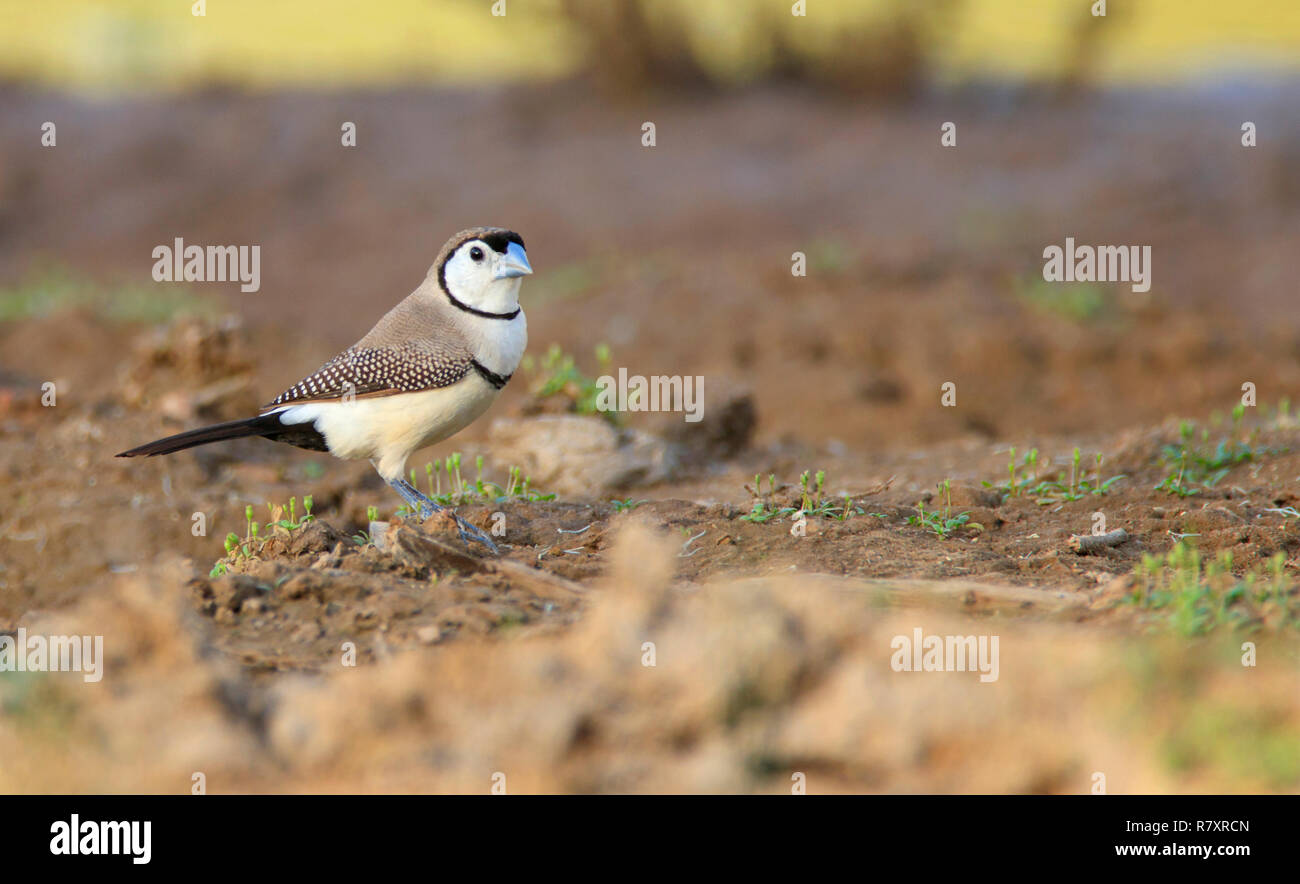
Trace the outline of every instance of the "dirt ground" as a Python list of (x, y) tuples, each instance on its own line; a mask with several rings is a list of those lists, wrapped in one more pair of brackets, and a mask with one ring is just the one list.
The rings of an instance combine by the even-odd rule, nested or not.
[[(788, 792), (802, 773), (809, 792), (1089, 792), (1101, 773), (1110, 792), (1295, 791), (1300, 787), (1300, 661), (1284, 608), (1263, 606), (1240, 628), (1187, 637), (1131, 603), (1135, 567), (1189, 535), (1207, 558), (1230, 551), (1236, 573), (1298, 566), (1300, 439), (1284, 400), (1300, 391), (1300, 317), (1293, 308), (1300, 134), (1266, 95), (1258, 109), (1283, 134), (1245, 156), (1216, 100), (1107, 99), (1054, 109), (1027, 99), (964, 103), (960, 151), (916, 151), (959, 108), (860, 109), (781, 90), (639, 111), (574, 102), (569, 94), (509, 90), (498, 93), (237, 97), (91, 105), (13, 92), (0, 119), (0, 277), (16, 288), (55, 259), (91, 280), (84, 306), (13, 317), (0, 326), (1, 630), (105, 635), (106, 679), (0, 673), (0, 790), (180, 792), (202, 771), (210, 791), (508, 791)], [(662, 443), (672, 465), (650, 479), (605, 488), (578, 468), (554, 499), (463, 505), (459, 514), (488, 530), (503, 515), (502, 557), (463, 545), (446, 520), (406, 521), (370, 467), (251, 439), (149, 460), (114, 460), (114, 452), (197, 423), (245, 416), (361, 333), (418, 282), (442, 238), (469, 223), (507, 223), (524, 234), (537, 275), (523, 286), (533, 355), (557, 342), (594, 375), (598, 343), (634, 373), (704, 376), (706, 403), (745, 402), (753, 423), (684, 425), (679, 415), (627, 415), (625, 427)], [(106, 316), (116, 285), (147, 280), (150, 247), (180, 234), (189, 241), (263, 244), (263, 290), (255, 296), (198, 286), (210, 315), (141, 323)], [(1156, 284), (1146, 296), (1104, 285), (1067, 302), (1034, 286), (1042, 247), (1071, 235), (1094, 243), (1152, 243)], [(913, 632), (1000, 636), (1000, 678), (891, 670), (891, 638)], [(512, 464), (493, 443), (493, 420), (534, 421), (533, 375), (521, 372), (483, 422), (411, 463), (459, 451), (500, 479)], [(1188, 497), (1164, 491), (1183, 419), (1195, 421), (1192, 448), (1248, 444), (1252, 453)], [(1001, 494), (1011, 448), (1038, 451), (1037, 479), (1067, 476), (1077, 446), (1083, 478), (1123, 476), (1098, 495)], [(221, 538), (246, 532), (245, 510), (312, 495), (314, 519), (242, 557), (226, 558)], [(802, 472), (823, 471), (831, 515), (747, 520), (754, 507), (798, 509)], [(55, 156), (30, 150), (24, 122), (56, 105), (65, 122)], [(1070, 537), (1092, 534), (1098, 512), (1128, 539), (1084, 555)], [(910, 518), (946, 505), (969, 520), (944, 537)], [(358, 119), (364, 151), (337, 150), (338, 117)], [(645, 115), (659, 122), (660, 148), (642, 150), (638, 126)], [(1259, 392), (1237, 426), (1228, 416), (1247, 382)], [(793, 250), (809, 254), (809, 276), (790, 276)], [(1241, 665), (1243, 640), (1258, 644), (1258, 666)], [(40, 404), (44, 381), (59, 391), (55, 407)], [(956, 406), (940, 403), (944, 383), (956, 384)]]

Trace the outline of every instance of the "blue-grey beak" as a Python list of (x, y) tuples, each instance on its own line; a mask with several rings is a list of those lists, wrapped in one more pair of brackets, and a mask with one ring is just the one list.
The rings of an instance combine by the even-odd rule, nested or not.
[(500, 261), (494, 278), (501, 279), (519, 277), (531, 274), (532, 270), (523, 247), (517, 243), (511, 242), (508, 246), (504, 257)]

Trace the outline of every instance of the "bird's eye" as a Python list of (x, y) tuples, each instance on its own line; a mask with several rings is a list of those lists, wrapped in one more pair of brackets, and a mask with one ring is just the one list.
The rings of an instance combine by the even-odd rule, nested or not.
[(484, 259), (484, 251), (479, 247), (475, 246), (470, 251), (470, 256), (473, 261), (480, 262)]

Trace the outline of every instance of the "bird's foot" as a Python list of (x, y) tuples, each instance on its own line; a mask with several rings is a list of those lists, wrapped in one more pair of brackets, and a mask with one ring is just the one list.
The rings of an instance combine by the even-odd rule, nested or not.
[(427, 519), (430, 515), (440, 512), (447, 512), (457, 525), (460, 538), (464, 542), (476, 541), (483, 545), (494, 555), (499, 554), (499, 549), (489, 536), (480, 529), (460, 517), (453, 511), (435, 502), (420, 492), (408, 482), (401, 480), (389, 483), (407, 502), (410, 507), (423, 519)]
[(494, 555), (499, 554), (499, 549), (489, 536), (480, 529), (459, 517), (454, 512), (450, 515), (456, 522), (461, 540), (468, 544), (471, 540), (481, 543)]

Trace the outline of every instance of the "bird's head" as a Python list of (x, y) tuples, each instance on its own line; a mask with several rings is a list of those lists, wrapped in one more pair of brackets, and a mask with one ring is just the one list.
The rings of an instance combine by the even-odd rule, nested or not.
[(532, 273), (522, 239), (517, 233), (503, 228), (484, 227), (463, 231), (448, 241), (433, 268), (442, 291), (459, 306), (468, 307), (471, 311), (496, 315), (506, 315), (518, 310), (518, 295), (522, 277)]

